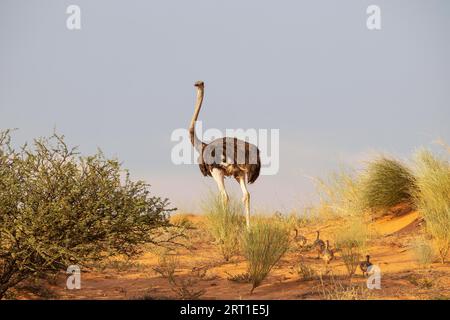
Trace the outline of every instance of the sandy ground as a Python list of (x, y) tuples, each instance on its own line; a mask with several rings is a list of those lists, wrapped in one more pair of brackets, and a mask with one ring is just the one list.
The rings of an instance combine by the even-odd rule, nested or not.
[[(193, 292), (204, 290), (201, 299), (389, 299), (450, 299), (450, 264), (435, 263), (426, 268), (418, 265), (414, 258), (411, 243), (420, 233), (423, 226), (416, 212), (412, 212), (399, 216), (382, 218), (371, 224), (377, 235), (370, 243), (367, 250), (372, 258), (372, 262), (380, 267), (382, 274), (380, 290), (366, 288), (366, 280), (359, 269), (351, 281), (353, 285), (350, 289), (345, 267), (338, 251), (336, 259), (328, 266), (321, 260), (316, 259), (314, 252), (302, 252), (298, 249), (291, 249), (274, 268), (260, 287), (250, 294), (251, 284), (228, 280), (231, 275), (237, 275), (246, 272), (246, 261), (241, 257), (237, 257), (228, 262), (224, 261), (216, 246), (204, 230), (201, 216), (188, 215), (189, 219), (198, 229), (193, 231), (187, 248), (177, 248), (177, 255), (179, 264), (175, 275), (180, 287), (184, 286)], [(83, 270), (80, 290), (69, 290), (65, 288), (66, 277), (63, 273), (51, 281), (42, 281), (35, 285), (42, 289), (40, 295), (29, 293), (20, 293), (19, 298), (27, 299), (40, 298), (73, 299), (178, 299), (182, 296), (176, 292), (175, 287), (153, 269), (158, 263), (158, 256), (148, 250), (137, 260), (127, 263), (112, 263), (101, 270), (97, 268), (91, 271)], [(332, 239), (332, 229), (337, 224), (328, 222), (324, 225), (308, 226), (301, 231), (311, 243), (314, 239), (316, 230), (321, 229), (321, 239)], [(314, 270), (315, 274), (311, 280), (304, 280), (297, 272), (300, 261)]]

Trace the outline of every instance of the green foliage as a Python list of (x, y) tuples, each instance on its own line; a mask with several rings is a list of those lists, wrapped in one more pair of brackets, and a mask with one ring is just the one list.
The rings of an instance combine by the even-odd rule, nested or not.
[(260, 285), (262, 281), (266, 278), (272, 268), (281, 258), (289, 248), (289, 231), (285, 223), (280, 223), (272, 219), (271, 220), (263, 219), (254, 219), (249, 230), (244, 233), (243, 246), (243, 251), (248, 263), (248, 272), (252, 285), (251, 294), (254, 289)]
[(431, 235), (436, 246), (442, 263), (444, 263), (449, 252), (450, 248), (450, 164), (447, 159), (434, 156), (431, 152), (423, 150), (418, 153), (417, 158), (417, 182), (418, 190), (415, 196), (418, 208), (420, 212), (423, 216), (426, 222), (426, 230)]
[(0, 299), (7, 290), (24, 280), (38, 273), (61, 270), (65, 270), (69, 265), (76, 264), (82, 266), (105, 257), (121, 254), (129, 256), (139, 253), (141, 243), (157, 242), (152, 231), (168, 224), (167, 220), (169, 212), (167, 199), (150, 196), (148, 185), (141, 181), (132, 182), (127, 172), (122, 171), (119, 161), (108, 159), (100, 152), (92, 156), (84, 157), (78, 155), (75, 149), (68, 148), (63, 137), (55, 134), (49, 138), (36, 139), (31, 147), (26, 145), (17, 151), (11, 146), (10, 131), (0, 133)]
[(230, 258), (239, 253), (240, 241), (241, 235), (245, 228), (245, 219), (242, 213), (243, 209), (241, 203), (232, 197), (230, 199), (227, 206), (224, 206), (220, 196), (209, 195), (211, 196), (203, 202), (204, 211), (206, 212), (207, 224), (208, 229), (215, 240), (225, 261), (229, 261)]
[(414, 176), (410, 169), (396, 159), (392, 159), (381, 157), (370, 162), (365, 172), (362, 177), (361, 196), (361, 201), (364, 208), (375, 210), (375, 211), (388, 209), (396, 205), (405, 203), (413, 205), (413, 193), (416, 188)]

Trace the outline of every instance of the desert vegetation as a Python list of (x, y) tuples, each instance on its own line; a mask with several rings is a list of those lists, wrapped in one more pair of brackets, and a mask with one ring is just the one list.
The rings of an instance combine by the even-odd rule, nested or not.
[(134, 256), (142, 251), (142, 245), (148, 243), (158, 244), (154, 231), (169, 226), (168, 217), (170, 210), (168, 200), (151, 195), (147, 185), (141, 181), (133, 182), (126, 171), (122, 170), (118, 160), (108, 159), (100, 152), (90, 156), (80, 156), (75, 148), (70, 148), (64, 141), (64, 137), (56, 134), (48, 138), (37, 139), (31, 144), (15, 149), (11, 140), (10, 131), (0, 132), (0, 299), (11, 289), (27, 279), (66, 269), (70, 265), (77, 264), (81, 266), (116, 255)]
[(434, 156), (430, 151), (422, 150), (417, 155), (417, 185), (418, 189), (415, 196), (418, 209), (426, 221), (426, 230), (431, 236), (437, 250), (439, 256), (442, 263), (446, 262), (450, 247), (450, 164), (448, 160), (443, 157)]
[(383, 157), (379, 157), (369, 162), (366, 170), (362, 173), (361, 184), (360, 200), (364, 209), (369, 209), (375, 212), (386, 211), (400, 204), (404, 204), (413, 205), (413, 195), (416, 187), (415, 182), (415, 178), (412, 171), (405, 165), (398, 160), (393, 158)]
[(336, 248), (340, 251), (342, 260), (345, 265), (349, 278), (351, 279), (357, 270), (358, 267), (363, 258), (366, 251), (366, 245), (369, 235), (368, 226), (366, 221), (364, 221), (364, 217), (352, 217), (346, 219), (336, 231), (335, 238)]
[(257, 219), (252, 225), (249, 231), (244, 233), (243, 248), (243, 252), (248, 264), (248, 272), (250, 281), (252, 285), (251, 293), (265, 279), (270, 271), (286, 252), (288, 250), (290, 241), (287, 227), (282, 223), (274, 221), (267, 221), (267, 219)]
[(240, 247), (241, 234), (245, 227), (244, 225), (245, 219), (242, 213), (243, 209), (241, 203), (237, 201), (234, 197), (231, 197), (227, 206), (224, 206), (220, 196), (211, 193), (208, 198), (204, 200), (203, 206), (207, 222), (208, 229), (214, 238), (219, 249), (225, 261), (229, 261), (231, 258), (239, 253)]
[[(386, 155), (375, 157), (359, 170), (347, 167), (316, 180), (319, 201), (316, 205), (290, 212), (252, 213), (250, 229), (246, 225), (243, 203), (231, 196), (226, 207), (220, 195), (211, 194), (202, 202), (203, 215), (181, 214), (172, 215), (168, 200), (153, 196), (145, 183), (132, 180), (117, 160), (107, 158), (100, 152), (89, 157), (82, 156), (66, 145), (62, 136), (54, 135), (14, 150), (8, 132), (3, 132), (0, 141), (0, 295), (9, 299), (19, 289), (46, 299), (77, 297), (77, 293), (62, 290), (64, 278), (59, 276), (70, 264), (78, 264), (90, 272), (86, 277), (94, 284), (102, 274), (109, 285), (103, 292), (116, 292), (114, 298), (150, 299), (255, 298), (324, 299), (368, 299), (409, 297), (412, 293), (432, 299), (448, 299), (450, 230), (450, 168), (447, 153), (438, 154), (423, 149), (406, 161), (402, 161)], [(366, 285), (370, 264), (361, 269), (367, 255), (383, 272), (382, 290), (369, 290)]]

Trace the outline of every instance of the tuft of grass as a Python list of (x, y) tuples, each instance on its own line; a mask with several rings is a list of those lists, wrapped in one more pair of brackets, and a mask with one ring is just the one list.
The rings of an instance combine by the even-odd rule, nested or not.
[(298, 265), (296, 270), (298, 275), (302, 280), (306, 281), (314, 279), (317, 275), (317, 272), (311, 267), (305, 263), (303, 259), (301, 259)]
[(224, 206), (220, 196), (216, 196), (210, 195), (209, 198), (204, 201), (203, 205), (207, 220), (207, 227), (216, 242), (225, 261), (229, 261), (231, 258), (239, 253), (240, 241), (241, 235), (245, 228), (245, 219), (242, 213), (243, 209), (242, 204), (233, 197), (231, 197), (228, 203), (228, 206)]
[(338, 171), (333, 173), (326, 179), (316, 179), (316, 189), (320, 199), (320, 203), (318, 207), (315, 208), (316, 214), (320, 216), (322, 219), (326, 219), (338, 217), (345, 217), (351, 215), (356, 215), (360, 214), (363, 208), (361, 202), (361, 180), (356, 171), (346, 168), (342, 168)]
[(176, 271), (180, 264), (178, 259), (175, 254), (170, 254), (168, 251), (164, 250), (159, 253), (158, 259), (158, 263), (153, 269), (156, 273), (160, 274), (163, 278), (169, 279), (174, 277)]
[(176, 294), (179, 299), (184, 300), (197, 300), (207, 292), (203, 289), (197, 289), (196, 286), (199, 281), (199, 279), (192, 277), (187, 277), (189, 278), (176, 280), (175, 278), (170, 278), (169, 281), (172, 287), (171, 286), (172, 291)]
[(246, 272), (244, 273), (236, 274), (234, 275), (227, 273), (228, 277), (227, 276), (227, 280), (239, 283), (250, 283), (251, 281), (249, 274)]
[(286, 224), (277, 222), (277, 221), (265, 219), (254, 219), (250, 228), (244, 235), (243, 244), (243, 251), (248, 263), (248, 272), (252, 285), (251, 294), (257, 286), (258, 287), (267, 276), (273, 267), (281, 258), (289, 248), (289, 231)]
[(434, 258), (434, 252), (432, 243), (430, 243), (430, 241), (424, 237), (420, 237), (415, 240), (412, 245), (413, 252), (416, 260), (419, 264), (425, 267), (430, 265), (433, 262)]
[(361, 200), (363, 207), (371, 210), (378, 211), (389, 209), (399, 204), (406, 204), (413, 205), (413, 195), (416, 188), (416, 183), (415, 178), (412, 172), (406, 165), (395, 159), (382, 156), (377, 159), (371, 161), (362, 176), (361, 187)]
[(194, 275), (182, 278), (183, 277), (177, 277), (175, 274), (180, 266), (179, 260), (175, 255), (170, 253), (166, 250), (164, 250), (159, 253), (158, 261), (158, 265), (152, 269), (167, 280), (169, 284), (172, 291), (176, 294), (179, 299), (184, 300), (197, 300), (207, 292), (203, 289), (198, 289), (196, 286), (201, 279), (206, 275), (204, 274), (202, 275), (198, 272), (194, 273)]
[(446, 263), (445, 262), (450, 250), (450, 164), (447, 159), (434, 156), (430, 151), (422, 150), (416, 155), (417, 171), (417, 183), (418, 189), (415, 196), (418, 208), (426, 222), (426, 230), (432, 237), (442, 263)]
[(324, 280), (322, 276), (319, 277), (320, 281), (319, 293), (324, 299), (329, 300), (367, 300), (371, 298), (371, 294), (369, 290), (362, 284), (346, 284), (338, 279), (333, 275), (331, 275), (328, 280)]
[(430, 289), (436, 285), (435, 279), (433, 278), (427, 277), (423, 277), (416, 275), (411, 275), (408, 279), (409, 282), (414, 285), (422, 289)]
[(335, 238), (336, 248), (340, 250), (342, 259), (346, 267), (348, 275), (350, 279), (354, 275), (364, 253), (369, 235), (368, 225), (363, 216), (358, 217), (352, 217), (346, 220), (342, 226), (336, 230)]

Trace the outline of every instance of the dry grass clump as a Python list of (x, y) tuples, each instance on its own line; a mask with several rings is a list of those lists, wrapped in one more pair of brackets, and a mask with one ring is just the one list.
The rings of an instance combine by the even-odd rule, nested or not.
[(320, 278), (320, 282), (319, 293), (323, 299), (328, 300), (367, 300), (371, 298), (371, 293), (369, 289), (363, 284), (352, 284), (344, 283), (338, 279), (332, 274), (326, 281), (321, 275)]
[(302, 280), (307, 281), (314, 279), (317, 275), (317, 274), (316, 270), (304, 262), (303, 258), (302, 258), (299, 263), (296, 269), (296, 271), (298, 275)]
[(228, 273), (226, 274), (228, 275), (227, 280), (239, 283), (250, 283), (251, 281), (250, 276), (246, 271), (245, 273), (241, 273), (233, 275)]
[(197, 289), (196, 286), (201, 279), (201, 278), (197, 273), (196, 276), (180, 277), (176, 276), (175, 274), (180, 266), (179, 260), (176, 255), (171, 253), (167, 251), (161, 251), (158, 258), (158, 265), (152, 269), (164, 278), (166, 278), (170, 286), (172, 291), (176, 294), (179, 299), (184, 300), (196, 300), (206, 293), (205, 289)]
[(317, 209), (325, 218), (345, 217), (351, 215), (359, 215), (369, 210), (375, 212), (389, 209), (398, 204), (405, 204), (414, 205), (413, 198), (413, 194), (416, 189), (415, 178), (411, 170), (399, 161), (395, 159), (388, 158), (381, 156), (369, 162), (367, 167), (363, 171), (359, 172), (355, 170), (342, 168), (340, 171), (333, 173), (325, 180), (317, 179), (317, 190), (320, 197), (320, 205)]
[(243, 252), (248, 264), (248, 272), (252, 285), (251, 294), (255, 288), (258, 287), (267, 276), (273, 267), (281, 258), (289, 248), (290, 239), (289, 238), (289, 233), (286, 224), (275, 221), (277, 220), (258, 219), (254, 219), (249, 230), (244, 233), (242, 242)]
[(342, 259), (346, 267), (348, 275), (350, 279), (354, 275), (364, 253), (366, 248), (366, 244), (369, 237), (369, 231), (367, 223), (364, 216), (355, 217), (357, 216), (346, 219), (343, 225), (336, 230), (335, 238), (336, 248), (340, 251)]
[(207, 220), (207, 227), (211, 234), (214, 238), (226, 262), (239, 253), (241, 235), (245, 227), (245, 219), (242, 213), (243, 209), (242, 204), (233, 197), (230, 198), (228, 206), (224, 206), (220, 196), (214, 196), (210, 195), (209, 198), (204, 201), (203, 205)]
[(417, 166), (417, 183), (418, 189), (415, 197), (418, 209), (426, 221), (426, 230), (432, 236), (434, 244), (436, 248), (442, 263), (445, 262), (450, 250), (450, 162), (446, 159), (435, 156), (429, 151), (423, 150), (418, 153), (416, 158)]
[(426, 237), (419, 237), (413, 242), (412, 247), (414, 256), (416, 260), (421, 266), (426, 267), (430, 265), (433, 261), (435, 256), (433, 245)]
[(333, 173), (326, 180), (316, 179), (316, 186), (318, 194), (320, 198), (320, 203), (319, 207), (315, 208), (319, 215), (325, 219), (333, 218), (351, 215), (358, 215), (363, 209), (361, 202), (361, 184), (360, 177), (355, 170), (341, 168), (341, 170)]
[(361, 186), (361, 202), (364, 208), (370, 209), (374, 211), (379, 211), (389, 209), (399, 204), (408, 204), (413, 206), (413, 194), (416, 189), (416, 183), (415, 178), (412, 172), (408, 167), (397, 160), (392, 158), (387, 158), (382, 156), (370, 162), (366, 170), (362, 175)]
[(158, 263), (153, 269), (156, 273), (160, 274), (163, 278), (168, 278), (166, 279), (172, 278), (175, 274), (176, 270), (179, 266), (179, 260), (175, 254), (171, 254), (167, 251), (161, 251), (158, 256)]

